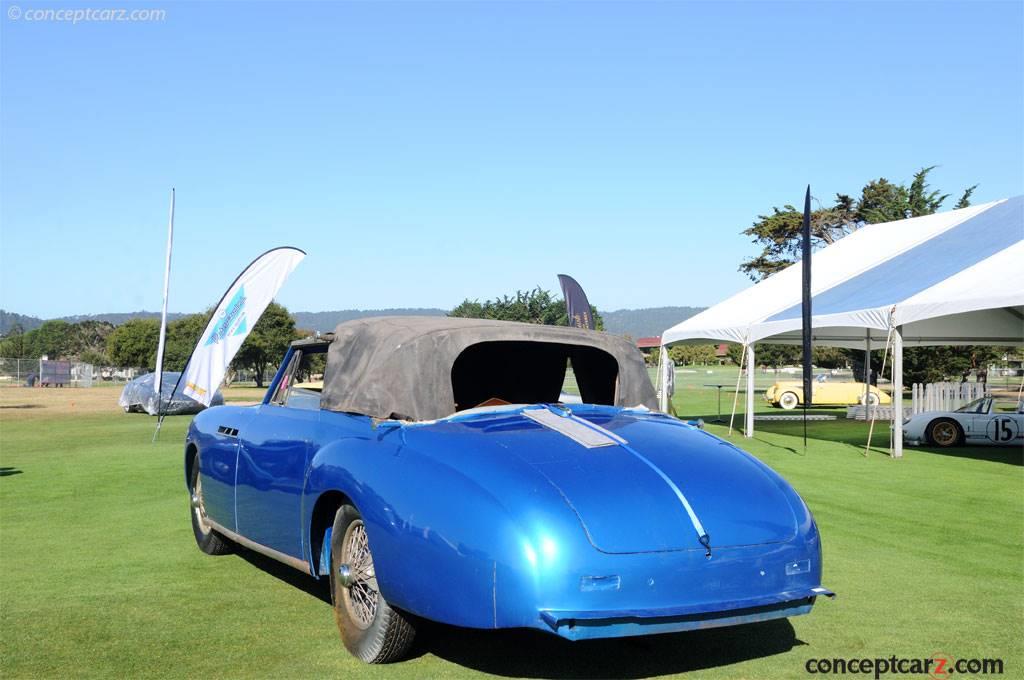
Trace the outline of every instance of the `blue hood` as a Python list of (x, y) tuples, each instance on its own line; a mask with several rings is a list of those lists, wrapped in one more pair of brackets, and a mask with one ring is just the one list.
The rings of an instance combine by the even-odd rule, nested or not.
[[(702, 549), (695, 526), (676, 490), (682, 493), (710, 538), (711, 549), (792, 541), (801, 526), (810, 524), (807, 509), (785, 481), (765, 465), (722, 440), (663, 415), (615, 408), (573, 405), (573, 414), (622, 438), (625, 443), (591, 449), (524, 416), (521, 411), (493, 412), (458, 418), (411, 430), (432, 430), (436, 435), (452, 436), (460, 452), (468, 452), (474, 457), (473, 465), (458, 465), (463, 453), (448, 461), (498, 498), (514, 497), (500, 488), (511, 479), (532, 479), (533, 485), (553, 487), (577, 517), (592, 546), (605, 553), (630, 553)], [(410, 432), (410, 445), (417, 437)], [(435, 456), (444, 460), (443, 450)]]

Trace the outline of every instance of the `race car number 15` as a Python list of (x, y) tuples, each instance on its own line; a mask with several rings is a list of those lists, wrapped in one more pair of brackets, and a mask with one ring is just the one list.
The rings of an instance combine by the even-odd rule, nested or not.
[(986, 435), (989, 440), (996, 442), (1007, 442), (1013, 440), (1017, 435), (1018, 426), (1016, 422), (1013, 418), (1005, 417), (997, 417), (990, 420), (986, 430)]

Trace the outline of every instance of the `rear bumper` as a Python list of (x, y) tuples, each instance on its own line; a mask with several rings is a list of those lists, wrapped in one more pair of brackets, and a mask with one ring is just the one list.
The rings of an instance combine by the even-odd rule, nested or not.
[(809, 613), (817, 596), (835, 597), (834, 593), (822, 587), (784, 592), (774, 595), (730, 602), (652, 609), (607, 611), (542, 610), (539, 617), (553, 633), (570, 640), (634, 636), (731, 626), (801, 615)]

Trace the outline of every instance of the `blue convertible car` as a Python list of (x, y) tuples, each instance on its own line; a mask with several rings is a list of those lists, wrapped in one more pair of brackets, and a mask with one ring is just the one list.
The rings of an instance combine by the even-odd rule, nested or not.
[[(570, 639), (627, 636), (723, 626), (808, 613), (822, 589), (820, 538), (809, 509), (785, 480), (755, 458), (696, 427), (655, 411), (655, 394), (639, 353), (627, 340), (609, 334), (559, 327), (452, 318), (391, 317), (344, 322), (332, 335), (293, 344), (260, 406), (218, 406), (197, 415), (187, 433), (185, 464), (195, 537), (202, 551), (218, 555), (237, 543), (320, 578), (329, 578), (336, 619), (345, 647), (367, 663), (398, 660), (409, 648), (418, 618), (475, 628), (532, 627)], [(567, 380), (578, 388), (582, 404), (558, 401)], [(323, 383), (302, 383), (311, 368), (326, 359)]]

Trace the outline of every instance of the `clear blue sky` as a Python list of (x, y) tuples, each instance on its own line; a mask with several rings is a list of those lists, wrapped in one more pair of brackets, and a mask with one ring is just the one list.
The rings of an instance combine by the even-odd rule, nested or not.
[(170, 309), (194, 312), (214, 303), (245, 263), (267, 248), (290, 243), (310, 253), (278, 297), (292, 310), (454, 305), (467, 297), (481, 299), (537, 285), (557, 290), (556, 273), (573, 273), (599, 308), (713, 304), (748, 284), (736, 266), (755, 249), (739, 232), (771, 205), (800, 202), (805, 183), (824, 201), (879, 176), (904, 182), (922, 165), (939, 164), (934, 184), (952, 193), (978, 182), (977, 202), (1019, 194), (1024, 184), (1024, 20), (1021, 3), (880, 3), (483, 2), (149, 3), (167, 11), (163, 22), (32, 22), (11, 18), (11, 7), (76, 7), (65, 0), (38, 5), (4, 0), (0, 25), (0, 307), (37, 316), (159, 309), (169, 189), (179, 191)]

